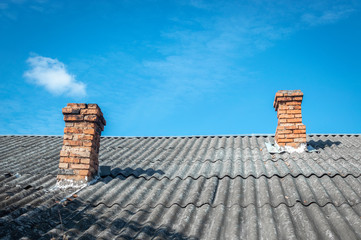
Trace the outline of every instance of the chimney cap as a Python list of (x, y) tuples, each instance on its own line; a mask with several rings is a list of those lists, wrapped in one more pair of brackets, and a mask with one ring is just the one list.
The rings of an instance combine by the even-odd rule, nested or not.
[(280, 90), (276, 93), (273, 105), (273, 106), (277, 112), (278, 108), (278, 102), (285, 102), (298, 101), (302, 101), (303, 96), (303, 92), (300, 90)]
[(301, 90), (280, 90), (276, 93), (276, 97), (277, 95), (282, 96), (303, 96), (303, 94)]

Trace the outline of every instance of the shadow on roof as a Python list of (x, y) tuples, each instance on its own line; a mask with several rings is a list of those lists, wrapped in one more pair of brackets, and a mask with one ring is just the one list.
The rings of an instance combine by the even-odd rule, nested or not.
[(340, 141), (336, 141), (326, 140), (327, 141), (320, 140), (316, 141), (313, 140), (309, 141), (307, 143), (317, 150), (319, 149), (323, 149), (327, 147), (337, 146), (341, 144), (341, 142)]
[(161, 170), (156, 170), (152, 168), (145, 169), (139, 168), (134, 169), (132, 168), (125, 168), (123, 169), (119, 168), (115, 168), (111, 170), (111, 176), (114, 177), (115, 177), (121, 174), (122, 175), (125, 177), (133, 176), (135, 177), (139, 177), (142, 175), (152, 176), (156, 174), (162, 175), (166, 174)]
[[(158, 237), (162, 239), (195, 239), (178, 232), (167, 226), (162, 225), (157, 227), (155, 222), (148, 222), (142, 225), (139, 221), (130, 220), (133, 214), (129, 214), (129, 210), (123, 209), (116, 205), (110, 208), (101, 205), (93, 207), (77, 199), (72, 200), (46, 208), (45, 207), (37, 208), (30, 207), (26, 209), (27, 213), (18, 218), (11, 221), (0, 222), (0, 235), (6, 239), (19, 239), (23, 237), (27, 237), (31, 239), (71, 239), (80, 237), (80, 239), (105, 239), (109, 236), (125, 239), (132, 239), (136, 236), (141, 236), (141, 239)], [(98, 231), (93, 231), (95, 226)], [(99, 233), (105, 236), (98, 236)], [(118, 216), (123, 215), (123, 217)]]

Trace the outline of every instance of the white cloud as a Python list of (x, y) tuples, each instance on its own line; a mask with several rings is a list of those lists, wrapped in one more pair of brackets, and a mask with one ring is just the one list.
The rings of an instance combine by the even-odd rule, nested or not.
[(46, 90), (55, 95), (63, 95), (82, 97), (86, 95), (86, 88), (85, 84), (76, 80), (74, 75), (69, 74), (64, 64), (56, 59), (39, 56), (34, 57), (29, 57), (26, 62), (28, 63), (31, 69), (30, 69), (24, 73), (24, 77), (32, 83), (40, 86), (45, 87)]
[(6, 3), (0, 3), (0, 10), (7, 9), (8, 8), (8, 4)]
[[(205, 96), (210, 96), (224, 87), (237, 86), (241, 82), (252, 81), (255, 73), (243, 64), (251, 57), (273, 46), (279, 39), (284, 39), (298, 31), (308, 29), (323, 24), (330, 24), (345, 18), (357, 7), (352, 4), (320, 2), (315, 3), (311, 0), (298, 2), (286, 1), (266, 1), (234, 2), (190, 0), (181, 2), (195, 8), (196, 15), (179, 16), (169, 19), (173, 23), (172, 27), (165, 29), (160, 35), (167, 41), (152, 45), (161, 54), (155, 58), (144, 59), (142, 67), (138, 72), (143, 74), (147, 79), (151, 79), (153, 84), (151, 91), (143, 91), (141, 96), (131, 106), (134, 110), (134, 122), (141, 110), (145, 117), (154, 116), (158, 117), (168, 111), (176, 111), (177, 107), (192, 103)], [(152, 106), (162, 106), (162, 110), (154, 114), (157, 110)], [(128, 117), (133, 114), (126, 113)]]
[(327, 10), (317, 14), (318, 13), (306, 13), (302, 15), (302, 20), (312, 26), (327, 24), (333, 23), (345, 17), (354, 11), (354, 9), (348, 8), (342, 9), (344, 8), (336, 8), (338, 9)]

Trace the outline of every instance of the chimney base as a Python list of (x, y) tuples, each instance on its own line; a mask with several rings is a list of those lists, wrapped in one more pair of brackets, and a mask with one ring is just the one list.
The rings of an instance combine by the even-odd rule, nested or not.
[(275, 145), (280, 151), (281, 152), (295, 153), (293, 152), (301, 153), (305, 152), (307, 148), (307, 144), (305, 143), (300, 143), (300, 144), (297, 148), (290, 146), (279, 146), (276, 142)]
[(61, 189), (71, 189), (78, 190), (94, 183), (97, 181), (98, 181), (99, 177), (97, 176), (91, 179), (93, 180), (89, 181), (89, 179), (73, 180), (75, 179), (58, 179), (56, 184), (56, 188)]
[(60, 189), (66, 189), (73, 188), (77, 189), (85, 187), (88, 183), (87, 179), (82, 180), (64, 179), (58, 179), (57, 184), (56, 182), (56, 187)]

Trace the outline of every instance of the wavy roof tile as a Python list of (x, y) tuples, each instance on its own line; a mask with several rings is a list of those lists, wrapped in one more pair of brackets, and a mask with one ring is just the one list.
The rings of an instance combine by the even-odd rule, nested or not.
[(101, 137), (100, 166), (110, 166), (110, 174), (74, 194), (75, 189), (62, 190), (54, 188), (63, 137), (53, 136), (0, 136), (0, 239), (9, 239), (27, 237), (37, 239), (61, 238), (108, 239), (116, 238), (127, 239), (303, 239), (361, 239), (361, 135), (307, 135), (307, 142), (319, 152), (269, 154), (265, 142), (274, 142), (273, 136), (202, 136), (180, 137)]

